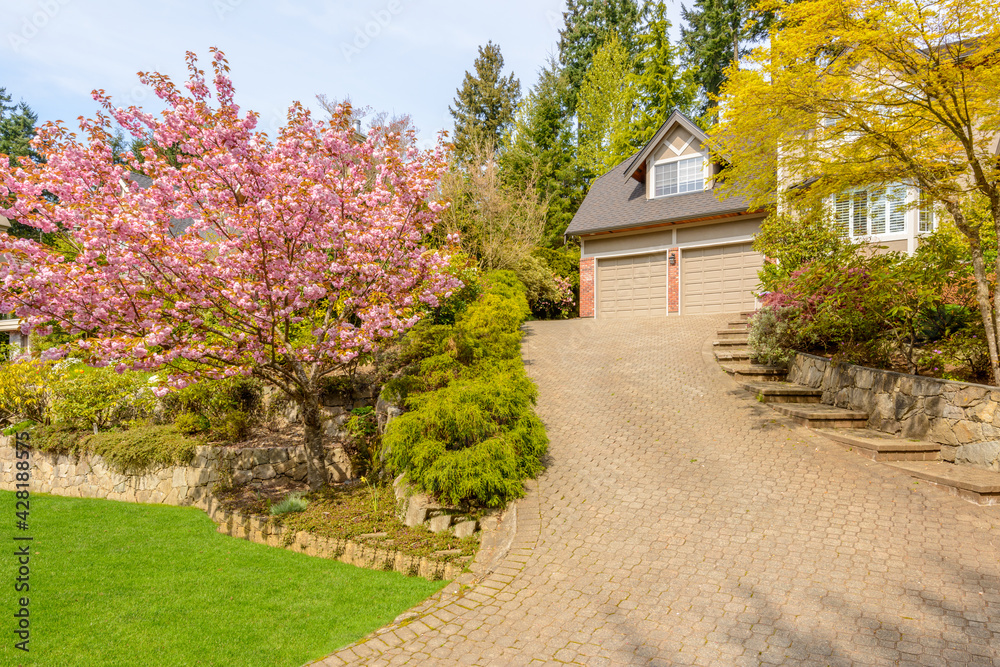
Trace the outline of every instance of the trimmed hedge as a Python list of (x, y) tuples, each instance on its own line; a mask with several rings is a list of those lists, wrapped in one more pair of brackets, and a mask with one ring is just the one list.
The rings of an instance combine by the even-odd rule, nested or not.
[(418, 326), (410, 336), (408, 353), (413, 359), (410, 373), (388, 383), (387, 390), (401, 396), (410, 411), (391, 422), (383, 438), (390, 470), (405, 473), (408, 481), (454, 505), (499, 507), (524, 494), (523, 480), (538, 475), (548, 443), (544, 427), (533, 411), (537, 390), (525, 373), (520, 358), (521, 324), (530, 314), (523, 286), (510, 271), (489, 273), (482, 294), (457, 317), (454, 326), (432, 325)]

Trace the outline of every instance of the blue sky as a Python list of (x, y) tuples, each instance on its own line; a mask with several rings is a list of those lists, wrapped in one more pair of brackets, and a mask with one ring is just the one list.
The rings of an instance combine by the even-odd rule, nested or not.
[[(151, 109), (158, 108), (134, 75), (142, 69), (168, 73), (177, 81), (184, 77), (184, 51), (196, 51), (207, 67), (209, 46), (217, 46), (227, 52), (240, 105), (261, 112), (263, 128), (272, 129), (283, 117), (290, 102), (297, 99), (318, 110), (317, 93), (339, 98), (348, 94), (355, 103), (413, 116), (423, 143), (431, 143), (438, 130), (452, 128), (448, 110), (466, 69), (471, 69), (478, 47), (491, 39), (500, 45), (508, 71), (513, 71), (527, 91), (549, 55), (555, 53), (565, 0), (517, 0), (504, 2), (425, 0), (362, 0), (353, 2), (308, 0), (159, 0), (141, 3), (118, 0), (5, 0), (0, 22), (0, 87), (31, 105), (42, 121), (61, 119), (70, 122), (80, 115), (90, 116), (97, 110), (89, 91), (101, 87), (123, 104), (137, 103)], [(671, 14), (679, 12), (679, 3), (673, 3)]]

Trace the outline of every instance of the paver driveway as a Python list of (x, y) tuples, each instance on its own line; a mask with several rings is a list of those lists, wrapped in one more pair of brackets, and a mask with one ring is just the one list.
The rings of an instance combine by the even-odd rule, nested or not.
[(417, 610), (421, 617), (328, 658), (324, 663), (521, 665), (530, 663), (754, 665), (761, 664), (973, 664), (1000, 665), (1000, 509), (977, 507), (847, 451), (782, 419), (741, 392), (711, 359), (710, 339), (725, 317), (531, 323), (523, 354), (541, 392), (538, 408), (551, 437), (551, 460), (536, 489), (519, 507), (517, 540), (503, 568), (463, 597), (440, 595)]

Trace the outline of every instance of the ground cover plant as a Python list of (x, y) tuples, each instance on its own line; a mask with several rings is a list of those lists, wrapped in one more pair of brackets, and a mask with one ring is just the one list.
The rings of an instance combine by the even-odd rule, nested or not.
[[(198, 509), (55, 497), (32, 495), (31, 616), (31, 653), (23, 654), (6, 641), (0, 647), (0, 664), (79, 667), (102, 665), (149, 667), (187, 665), (295, 667), (317, 659), (383, 625), (440, 588), (443, 583), (364, 569), (219, 535), (210, 519)], [(13, 581), (15, 560), (8, 557), (0, 567), (7, 581)], [(10, 619), (14, 595), (6, 595), (0, 603), (0, 613)], [(13, 508), (15, 494), (0, 490), (0, 505)]]

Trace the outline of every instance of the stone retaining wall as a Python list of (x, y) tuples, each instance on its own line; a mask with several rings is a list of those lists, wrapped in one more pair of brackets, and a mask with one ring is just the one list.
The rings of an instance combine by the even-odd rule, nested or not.
[(345, 539), (327, 538), (302, 531), (295, 532), (278, 524), (266, 516), (251, 516), (225, 510), (215, 499), (209, 499), (204, 509), (218, 526), (218, 532), (254, 542), (301, 552), (311, 556), (326, 558), (369, 569), (399, 572), (408, 576), (419, 576), (430, 580), (455, 579), (473, 558), (469, 556), (450, 562), (445, 562), (426, 557), (411, 556), (393, 550), (381, 549), (363, 543)]
[(788, 381), (823, 390), (822, 402), (840, 407), (867, 411), (870, 415), (868, 425), (871, 429), (908, 438), (917, 438), (942, 444), (942, 459), (954, 461), (959, 449), (972, 451), (983, 447), (964, 447), (971, 444), (1000, 439), (1000, 388), (912, 375), (834, 362), (828, 359), (799, 352), (790, 362)]
[[(214, 485), (223, 479), (234, 483), (255, 485), (270, 480), (305, 481), (307, 474), (305, 446), (237, 449), (224, 447), (198, 446), (190, 466), (157, 466), (131, 474), (118, 472), (109, 466), (101, 456), (92, 454), (72, 455), (49, 453), (33, 449), (31, 455), (31, 482), (33, 491), (65, 496), (99, 498), (122, 501), (179, 505), (199, 505), (208, 498)], [(0, 488), (10, 490), (15, 488), (15, 454), (11, 437), (0, 437)], [(351, 477), (350, 462), (343, 448), (333, 448), (327, 462), (332, 481), (345, 481)]]

